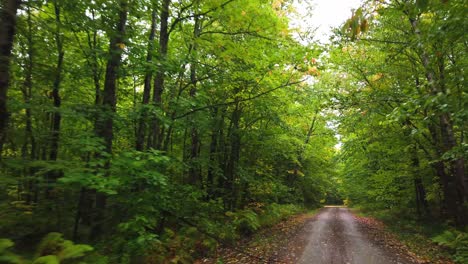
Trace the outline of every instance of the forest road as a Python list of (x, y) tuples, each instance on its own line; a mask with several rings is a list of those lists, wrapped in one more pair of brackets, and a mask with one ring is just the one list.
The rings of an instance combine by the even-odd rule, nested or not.
[(307, 223), (305, 230), (307, 230), (306, 245), (298, 262), (302, 264), (394, 264), (407, 264), (414, 263), (401, 254), (397, 254), (388, 250), (367, 238), (364, 230), (361, 230), (358, 223), (348, 209), (343, 207), (326, 207), (316, 216), (315, 220)]

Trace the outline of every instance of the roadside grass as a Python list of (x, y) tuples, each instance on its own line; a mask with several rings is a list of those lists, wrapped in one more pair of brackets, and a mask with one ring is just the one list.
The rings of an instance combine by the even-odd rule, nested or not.
[(299, 218), (310, 218), (316, 215), (318, 211), (323, 208), (317, 208), (310, 210), (305, 210), (296, 214), (290, 215), (285, 218), (283, 218), (272, 225), (267, 225), (258, 230), (249, 237), (245, 237), (249, 240), (249, 245), (261, 245), (270, 242), (274, 241), (279, 232), (277, 231), (286, 231), (287, 228), (292, 226), (287, 226), (290, 224), (297, 224), (298, 222), (292, 219)]

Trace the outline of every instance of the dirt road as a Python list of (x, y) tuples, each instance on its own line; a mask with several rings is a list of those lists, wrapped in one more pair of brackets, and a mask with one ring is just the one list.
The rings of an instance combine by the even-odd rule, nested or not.
[(335, 207), (329, 207), (322, 209), (317, 216), (315, 221), (311, 221), (306, 225), (307, 235), (307, 243), (298, 262), (302, 264), (394, 264), (398, 263), (405, 264), (415, 263), (403, 255), (388, 250), (367, 238), (365, 234), (360, 229), (357, 222), (347, 208)]
[(321, 209), (315, 214), (303, 214), (292, 217), (272, 227), (260, 231), (257, 235), (238, 244), (234, 247), (228, 247), (220, 248), (216, 257), (201, 260), (196, 263), (211, 264), (220, 263), (219, 260), (226, 264), (336, 264), (419, 264), (438, 263), (451, 264), (452, 262), (442, 259), (436, 262), (429, 261), (411, 252), (395, 237), (384, 230), (384, 224), (370, 217), (359, 217), (352, 214), (348, 208), (340, 207), (326, 207)]

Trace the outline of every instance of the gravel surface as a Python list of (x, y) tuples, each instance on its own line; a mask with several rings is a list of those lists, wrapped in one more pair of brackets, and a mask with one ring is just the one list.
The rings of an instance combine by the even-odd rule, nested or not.
[(365, 228), (362, 228), (347, 208), (337, 207), (326, 207), (311, 221), (307, 223), (304, 229), (307, 239), (307, 243), (297, 263), (306, 264), (386, 264), (407, 264), (416, 263), (403, 253), (388, 249), (383, 245), (370, 239), (366, 234)]

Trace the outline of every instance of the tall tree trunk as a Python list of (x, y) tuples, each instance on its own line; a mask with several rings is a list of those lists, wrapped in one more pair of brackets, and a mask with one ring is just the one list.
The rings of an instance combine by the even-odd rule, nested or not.
[(240, 157), (241, 142), (240, 133), (240, 127), (241, 109), (238, 101), (237, 102), (231, 118), (230, 141), (230, 148), (229, 159), (226, 165), (226, 173), (225, 171), (226, 180), (224, 185), (225, 191), (225, 204), (228, 209), (232, 210), (235, 208), (237, 196), (235, 183), (237, 175), (237, 168)]
[[(55, 25), (56, 25), (55, 34), (55, 38), (57, 53), (57, 62), (56, 67), (54, 73), (55, 74), (54, 79), (52, 90), (53, 107), (53, 111), (51, 114), (51, 123), (49, 141), (49, 150), (50, 150), (48, 159), (51, 161), (56, 161), (58, 156), (59, 138), (61, 119), (60, 107), (61, 105), (61, 98), (59, 92), (61, 82), (62, 78), (63, 60), (64, 56), (63, 45), (63, 38), (61, 35), (61, 31), (60, 8), (58, 1), (54, 1)], [(53, 188), (52, 189), (52, 184), (59, 178), (60, 172), (56, 170), (53, 170), (46, 174), (46, 181), (48, 185), (46, 189), (45, 194), (46, 198), (50, 198), (50, 192)]]
[[(158, 47), (159, 55), (159, 66), (155, 78), (154, 82), (153, 101), (155, 107), (162, 109), (162, 95), (164, 90), (165, 74), (165, 66), (168, 49), (169, 37), (168, 21), (169, 17), (169, 7), (172, 0), (163, 0), (161, 9), (160, 20), (159, 49)], [(149, 141), (149, 147), (160, 149), (163, 137), (161, 131), (161, 127), (160, 120), (156, 117), (152, 120), (151, 138), (147, 141)]]
[(218, 166), (217, 161), (218, 142), (218, 138), (222, 124), (220, 124), (221, 118), (218, 118), (218, 107), (214, 107), (212, 114), (212, 119), (214, 122), (213, 128), (211, 132), (211, 138), (209, 154), (209, 162), (207, 176), (207, 182), (206, 180), (208, 198), (213, 198), (215, 195), (215, 189), (214, 191), (215, 184), (214, 180), (215, 176), (215, 171)]
[[(105, 145), (105, 150), (110, 156), (112, 153), (113, 127), (113, 117), (116, 111), (116, 94), (118, 78), (118, 72), (120, 68), (122, 55), (124, 46), (125, 29), (127, 20), (128, 10), (128, 4), (127, 0), (121, 0), (119, 3), (119, 18), (117, 22), (116, 30), (115, 34), (111, 37), (109, 47), (109, 58), (107, 63), (103, 94), (102, 103), (102, 112), (96, 123), (96, 132), (98, 137), (104, 139)], [(96, 193), (96, 217), (94, 225), (91, 231), (91, 238), (95, 239), (101, 235), (103, 224), (102, 222), (104, 218), (107, 199), (106, 195), (102, 193)], [(103, 169), (106, 170), (110, 167), (110, 161), (107, 160)]]
[[(464, 226), (468, 221), (468, 213), (465, 204), (467, 191), (465, 185), (464, 165), (463, 156), (449, 163), (451, 168), (446, 171), (446, 166), (443, 161), (439, 161), (434, 165), (438, 174), (441, 179), (442, 185), (444, 189), (444, 200), (450, 216), (458, 226)], [(435, 147), (438, 154), (438, 158), (441, 159), (443, 154), (451, 150), (457, 146), (453, 130), (453, 125), (448, 113), (443, 112), (438, 114), (440, 130), (440, 134), (436, 132), (434, 127), (430, 127), (431, 134), (435, 143)], [(420, 55), (422, 64), (425, 71), (425, 75), (430, 87), (430, 92), (434, 97), (441, 93), (445, 93), (444, 67), (443, 60), (438, 59), (437, 63), (439, 74), (438, 79), (435, 73), (431, 68), (430, 58), (425, 50), (423, 45), (421, 45)], [(420, 31), (418, 27), (418, 18), (410, 18), (409, 20), (413, 31), (420, 44), (423, 44)]]
[[(442, 207), (442, 213), (447, 214), (449, 218), (456, 219), (457, 217), (457, 209), (456, 198), (452, 190), (454, 186), (452, 178), (447, 173), (446, 167), (443, 161), (439, 160), (433, 163), (432, 165), (440, 181), (442, 189), (443, 196)], [(428, 127), (433, 141), (435, 145), (435, 150), (438, 160), (442, 155), (442, 149), (439, 145), (440, 137), (437, 131), (435, 124), (430, 124)]]
[(6, 139), (6, 133), (9, 116), (7, 108), (7, 94), (10, 83), (10, 58), (13, 45), (14, 37), (16, 30), (16, 14), (21, 2), (20, 0), (2, 0), (2, 8), (0, 11), (0, 160), (2, 159), (3, 145)]
[[(468, 201), (468, 186), (465, 184), (468, 180), (468, 175), (465, 175), (464, 161), (464, 157), (460, 155), (461, 156), (451, 161), (451, 165), (455, 179), (457, 187), (457, 193), (462, 205)], [(459, 145), (456, 139), (453, 122), (449, 114), (445, 113), (445, 114), (441, 116), (441, 121), (440, 119), (442, 133), (445, 143), (447, 149), (451, 150)], [(447, 93), (445, 75), (445, 59), (447, 55), (443, 54), (445, 56), (438, 56), (437, 63), (439, 71), (439, 85), (443, 93)], [(466, 214), (465, 217), (468, 217)], [(460, 143), (462, 142), (460, 139)], [(468, 219), (464, 220), (467, 221)]]
[[(465, 226), (468, 222), (468, 213), (465, 204), (467, 200), (466, 192), (465, 179), (466, 176), (464, 170), (464, 161), (463, 157), (458, 157), (449, 162), (449, 171), (453, 179), (451, 189), (452, 194), (455, 198), (456, 208), (455, 217), (457, 224), (461, 226)], [(454, 134), (452, 122), (450, 116), (446, 113), (439, 115), (440, 124), (441, 136), (444, 152), (452, 151), (457, 145)]]
[[(92, 70), (94, 87), (95, 91), (95, 107), (99, 106), (102, 102), (101, 80), (101, 74), (102, 72), (98, 60), (98, 41), (97, 36), (98, 38), (98, 33), (96, 28), (93, 28), (92, 36), (88, 30), (87, 33), (87, 41), (88, 47), (91, 51), (91, 58), (88, 62), (88, 64)], [(95, 9), (91, 8), (90, 12), (92, 16), (92, 21), (95, 21)], [(96, 119), (96, 115), (95, 118)]]
[(166, 133), (165, 134), (165, 138), (162, 145), (162, 151), (163, 151), (167, 152), (169, 149), (169, 145), (170, 145), (172, 141), (172, 137), (174, 125), (174, 120), (176, 115), (176, 111), (172, 111), (174, 112), (171, 115), (171, 122), (172, 122), (169, 127)]
[[(418, 217), (429, 216), (430, 212), (426, 195), (426, 191), (420, 173), (420, 161), (418, 153), (418, 142), (412, 139), (410, 129), (405, 130), (405, 135), (407, 139), (409, 144), (411, 144), (411, 148), (410, 152), (411, 158), (411, 166), (412, 170), (411, 173), (413, 177), (413, 181), (415, 189), (415, 195), (416, 209)], [(411, 121), (409, 118), (401, 125), (404, 126), (411, 127), (412, 125)], [(419, 88), (419, 81), (420, 80), (416, 79), (416, 87)], [(423, 146), (420, 147), (423, 148)]]
[(224, 188), (226, 180), (226, 176), (228, 156), (228, 148), (226, 143), (225, 126), (225, 120), (227, 109), (227, 107), (224, 107), (221, 112), (221, 116), (219, 122), (220, 122), (218, 138), (218, 152), (217, 156), (220, 169), (223, 175), (217, 179), (217, 197), (221, 197), (224, 193)]
[(426, 192), (423, 184), (421, 175), (420, 174), (420, 163), (419, 161), (417, 145), (415, 143), (412, 149), (412, 162), (413, 174), (413, 178), (415, 189), (416, 205), (418, 216), (420, 217), (424, 214), (425, 216), (429, 216), (430, 214), (428, 203), (426, 196)]
[[(193, 117), (189, 118), (191, 126), (191, 141), (190, 156), (189, 181), (192, 185), (196, 185), (200, 184), (201, 178), (200, 168), (197, 164), (197, 159), (199, 155), (200, 149), (200, 144), (199, 133)], [(194, 101), (197, 93), (197, 72), (196, 74), (197, 66), (197, 48), (198, 50), (197, 40), (200, 34), (201, 30), (200, 20), (198, 15), (196, 15), (194, 23), (193, 42), (191, 49), (192, 57), (190, 65), (190, 76), (191, 88), (189, 94)]]
[[(27, 59), (25, 67), (25, 77), (24, 84), (22, 90), (24, 101), (26, 105), (25, 114), (25, 140), (23, 144), (22, 151), (22, 155), (23, 159), (35, 160), (36, 156), (36, 141), (33, 133), (32, 122), (31, 102), (32, 98), (32, 81), (33, 59), (33, 49), (32, 30), (31, 11), (28, 5), (27, 12)], [(37, 202), (34, 200), (36, 189), (36, 179), (28, 179), (27, 182), (27, 194), (26, 201), (28, 204), (32, 202)], [(31, 168), (29, 170), (25, 168), (25, 174), (30, 175), (35, 174)], [(29, 155), (28, 154), (28, 145), (30, 144)]]
[[(74, 222), (73, 233), (73, 240), (76, 241), (79, 237), (79, 231), (80, 223), (91, 225), (92, 221), (92, 217), (91, 213), (93, 209), (94, 196), (96, 195), (96, 191), (85, 187), (82, 187), (80, 191), (79, 198), (77, 204)], [(91, 58), (87, 62), (92, 71), (92, 76), (95, 92), (95, 108), (99, 109), (102, 103), (101, 78), (102, 71), (98, 61), (98, 39), (97, 30), (95, 27), (92, 32), (87, 31), (87, 42), (89, 50), (91, 50)], [(93, 120), (95, 127), (95, 133), (97, 134), (96, 130), (99, 117), (99, 113), (97, 111), (93, 116)], [(88, 167), (89, 165), (90, 157), (94, 154), (87, 152), (85, 157), (83, 157)], [(90, 11), (92, 17), (92, 21), (95, 21), (95, 11), (92, 7)]]
[[(449, 162), (450, 164), (451, 174), (453, 175), (455, 184), (455, 191), (458, 203), (457, 222), (462, 226), (468, 224), (468, 211), (465, 205), (468, 200), (468, 186), (465, 184), (468, 177), (465, 173), (464, 162), (464, 157), (459, 154), (459, 157), (453, 159)], [(448, 113), (443, 113), (439, 116), (440, 130), (445, 152), (451, 151), (458, 146), (454, 130), (453, 121)], [(445, 63), (444, 56), (439, 56), (437, 61), (439, 72), (439, 86), (443, 93), (446, 93), (445, 72)]]
[(29, 144), (31, 145), (31, 149), (29, 153), (30, 158), (34, 159), (36, 149), (35, 140), (34, 136), (32, 132), (32, 126), (31, 105), (30, 107), (32, 96), (32, 81), (33, 59), (33, 49), (32, 32), (32, 28), (31, 13), (30, 8), (28, 5), (27, 12), (27, 59), (25, 67), (25, 77), (22, 90), (23, 96), (24, 101), (27, 106), (25, 110), (26, 117), (25, 124), (25, 141), (23, 145), (23, 157), (26, 158), (28, 145)]
[[(61, 28), (60, 7), (58, 2), (54, 0), (54, 5), (56, 28), (55, 37), (57, 52), (58, 54), (57, 59), (57, 63), (55, 71), (55, 76), (52, 93), (53, 103), (54, 109), (52, 115), (52, 120), (50, 140), (50, 145), (49, 160), (56, 161), (58, 156), (59, 138), (60, 134), (61, 116), (60, 110), (61, 102), (61, 98), (59, 92), (60, 87), (62, 79), (63, 61), (64, 57), (63, 42), (63, 37), (61, 32)], [(59, 176), (59, 172), (53, 170), (48, 176), (50, 182), (54, 182)]]
[[(138, 126), (136, 138), (136, 150), (140, 151), (144, 149), (144, 141), (146, 132), (147, 112), (146, 106), (148, 105), (150, 100), (151, 84), (153, 74), (153, 70), (149, 67), (146, 71), (144, 81), (144, 86), (142, 103), (143, 107), (141, 114), (141, 116), (138, 121)], [(156, 19), (157, 15), (156, 8), (153, 8), (151, 16), (151, 24), (149, 36), (148, 41), (148, 48), (146, 60), (147, 64), (148, 68), (153, 59), (154, 46), (154, 42), (156, 30)]]

